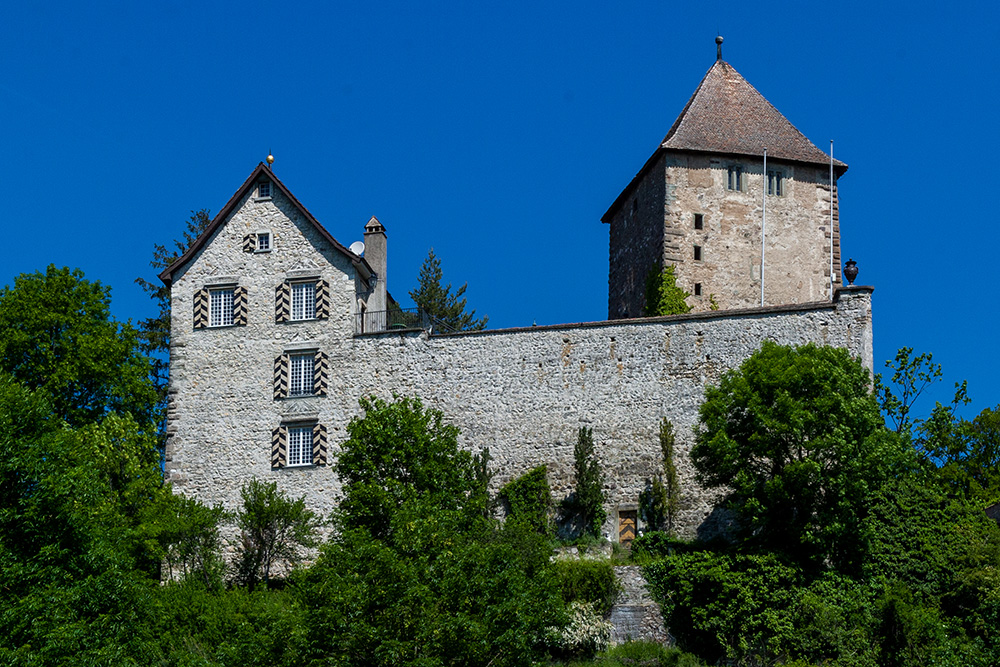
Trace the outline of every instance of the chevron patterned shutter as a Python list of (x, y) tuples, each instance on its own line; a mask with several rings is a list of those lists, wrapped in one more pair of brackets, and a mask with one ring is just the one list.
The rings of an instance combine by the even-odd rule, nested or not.
[(316, 282), (315, 295), (316, 299), (315, 314), (316, 319), (325, 319), (329, 318), (330, 303), (329, 288), (329, 284), (326, 280), (320, 279)]
[(287, 354), (283, 354), (276, 357), (274, 364), (274, 398), (279, 399), (286, 398), (289, 393), (289, 358)]
[(313, 390), (314, 394), (323, 396), (327, 394), (329, 367), (328, 357), (323, 351), (317, 351), (315, 355), (315, 359), (313, 367), (314, 373)]
[(193, 323), (194, 329), (207, 328), (209, 323), (209, 310), (210, 300), (209, 291), (206, 287), (194, 293), (194, 304)]
[(271, 468), (277, 468), (284, 467), (287, 460), (287, 430), (285, 426), (280, 426), (272, 430), (271, 463)]
[(290, 311), (291, 291), (289, 281), (284, 281), (276, 287), (275, 312), (275, 321), (279, 323), (288, 321), (290, 317)]
[(313, 465), (326, 465), (328, 456), (327, 433), (326, 427), (320, 423), (313, 426)]
[(251, 233), (244, 236), (243, 241), (243, 252), (247, 253), (251, 253), (255, 251), (257, 242), (256, 238), (256, 234)]
[(243, 286), (238, 286), (234, 288), (233, 301), (233, 324), (245, 326), (247, 324), (248, 310), (248, 296), (247, 287)]

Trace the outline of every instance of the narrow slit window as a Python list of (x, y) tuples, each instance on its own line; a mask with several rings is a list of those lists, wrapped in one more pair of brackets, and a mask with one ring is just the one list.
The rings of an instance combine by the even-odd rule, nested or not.
[(701, 296), (702, 294), (702, 284), (700, 283), (695, 283), (694, 288), (694, 295), (697, 296)]
[(733, 166), (728, 168), (727, 177), (727, 189), (733, 191), (742, 191), (743, 187), (743, 180), (742, 167), (738, 166)]
[(776, 170), (768, 170), (767, 175), (767, 195), (783, 196), (784, 182), (783, 172)]
[(702, 258), (702, 247), (696, 244), (693, 249), (693, 257), (695, 261), (700, 261)]
[(694, 230), (702, 230), (704, 227), (704, 215), (697, 212), (694, 216)]

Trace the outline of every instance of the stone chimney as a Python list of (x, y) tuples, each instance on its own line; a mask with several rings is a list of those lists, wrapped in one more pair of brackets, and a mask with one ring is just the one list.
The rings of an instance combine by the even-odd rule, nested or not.
[(369, 287), (373, 288), (367, 300), (367, 311), (384, 311), (388, 310), (387, 293), (387, 239), (384, 226), (373, 216), (365, 226), (364, 239), (365, 248), (364, 253), (365, 259), (376, 275), (373, 286), (369, 280)]

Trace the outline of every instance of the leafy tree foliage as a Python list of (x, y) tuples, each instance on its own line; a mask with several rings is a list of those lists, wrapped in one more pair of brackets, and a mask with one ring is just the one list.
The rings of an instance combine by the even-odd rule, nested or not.
[(710, 387), (699, 413), (701, 424), (691, 456), (700, 481), (709, 488), (728, 489), (727, 501), (738, 514), (743, 541), (753, 546), (781, 552), (801, 563), (819, 565), (828, 561), (845, 571), (856, 569), (863, 550), (859, 529), (868, 509), (871, 494), (912, 459), (897, 438), (889, 437), (882, 425), (878, 404), (870, 391), (870, 374), (844, 350), (807, 345), (795, 348), (765, 342), (761, 349), (749, 357), (738, 369), (725, 373), (718, 387)]
[(664, 530), (674, 534), (677, 514), (680, 508), (680, 485), (676, 465), (674, 461), (674, 450), (675, 440), (673, 424), (664, 417), (660, 423), (659, 436), (662, 459), (663, 473), (647, 481), (647, 488), (640, 493), (639, 504), (641, 516), (649, 530), (654, 531)]
[[(158, 304), (158, 314), (154, 317), (140, 320), (139, 329), (144, 353), (152, 357), (154, 382), (161, 402), (165, 401), (169, 366), (170, 314), (170, 288), (164, 284), (155, 276), (152, 282), (140, 277), (134, 281)], [(211, 222), (211, 216), (208, 208), (192, 212), (181, 238), (174, 240), (171, 248), (160, 244), (154, 245), (153, 256), (150, 265), (157, 274), (174, 263), (181, 255), (189, 249)]]
[(546, 536), (551, 533), (551, 521), (552, 501), (551, 492), (547, 479), (547, 466), (541, 465), (502, 486), (498, 493), (498, 497), (505, 507), (508, 521), (521, 522)]
[(142, 531), (146, 546), (151, 556), (164, 565), (165, 569), (160, 575), (166, 580), (194, 580), (207, 589), (219, 590), (224, 582), (225, 563), (221, 555), (222, 548), (221, 524), (229, 519), (228, 513), (220, 506), (208, 507), (190, 497), (174, 494), (168, 485), (149, 505), (143, 516)]
[(141, 352), (137, 331), (130, 325), (115, 322), (110, 313), (110, 288), (85, 279), (82, 271), (50, 265), (44, 273), (23, 274), (15, 278), (14, 287), (7, 286), (0, 290), (0, 368), (28, 387), (43, 392), (56, 415), (74, 426), (97, 422), (109, 412), (130, 413), (141, 426), (152, 421), (155, 394), (149, 384), (150, 360)]
[(463, 297), (467, 287), (467, 282), (451, 294), (451, 283), (442, 287), (443, 276), (439, 260), (431, 249), (420, 270), (418, 280), (418, 287), (409, 293), (415, 304), (440, 324), (453, 331), (468, 331), (485, 329), (488, 320), (487, 316), (475, 320), (475, 310), (466, 312), (467, 299)]
[(391, 518), (405, 501), (419, 499), (445, 509), (460, 509), (473, 506), (471, 514), (482, 514), (486, 480), (476, 456), (458, 447), (458, 429), (445, 421), (441, 411), (425, 409), (418, 398), (401, 398), (391, 402), (372, 397), (361, 399), (360, 404), (366, 415), (352, 419), (347, 428), (349, 436), (336, 460), (335, 468), (343, 483), (344, 498), (340, 504), (338, 521), (343, 529), (364, 528), (375, 538), (387, 538), (392, 528)]
[(604, 481), (599, 462), (595, 453), (592, 429), (585, 427), (580, 427), (574, 451), (575, 486), (572, 494), (561, 503), (564, 522), (568, 523), (574, 533), (599, 537), (602, 526), (607, 516), (604, 506), (605, 497), (603, 489)]
[(675, 265), (671, 265), (661, 268), (657, 265), (652, 268), (647, 275), (646, 281), (645, 302), (643, 315), (647, 317), (680, 314), (690, 312), (691, 308), (684, 300), (691, 295), (676, 285)]
[(236, 523), (241, 532), (241, 540), (237, 548), (237, 581), (252, 590), (259, 584), (269, 587), (273, 568), (296, 566), (304, 555), (303, 549), (317, 546), (316, 533), (320, 519), (306, 507), (304, 497), (293, 500), (277, 489), (277, 482), (263, 482), (254, 478), (241, 488), (242, 507), (237, 514)]

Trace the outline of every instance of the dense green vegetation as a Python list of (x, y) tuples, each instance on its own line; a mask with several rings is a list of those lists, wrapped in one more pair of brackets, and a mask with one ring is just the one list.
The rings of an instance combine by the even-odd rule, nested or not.
[[(110, 318), (108, 289), (74, 271), (52, 267), (0, 292), (0, 665), (522, 665), (526, 664), (896, 666), (1000, 664), (1000, 529), (982, 510), (1000, 499), (1000, 410), (987, 409), (971, 420), (959, 416), (966, 386), (957, 386), (955, 400), (919, 418), (913, 402), (941, 373), (930, 357), (901, 349), (886, 380), (872, 376), (841, 349), (765, 345), (706, 393), (692, 457), (700, 481), (720, 494), (716, 511), (728, 515), (733, 528), (709, 541), (682, 541), (671, 532), (680, 500), (671, 424), (659, 423), (663, 473), (651, 480), (642, 504), (647, 524), (663, 528), (637, 539), (631, 557), (643, 567), (678, 647), (636, 643), (608, 649), (605, 615), (619, 590), (610, 560), (553, 560), (554, 506), (543, 465), (490, 493), (490, 453), (463, 451), (456, 428), (416, 398), (364, 399), (334, 465), (346, 494), (334, 516), (317, 517), (302, 499), (288, 498), (272, 483), (256, 479), (242, 489), (240, 506), (231, 512), (174, 494), (160, 479), (157, 368), (148, 356), (153, 340)], [(603, 521), (602, 477), (589, 428), (577, 433), (574, 491), (561, 508), (563, 520), (591, 540)]]

